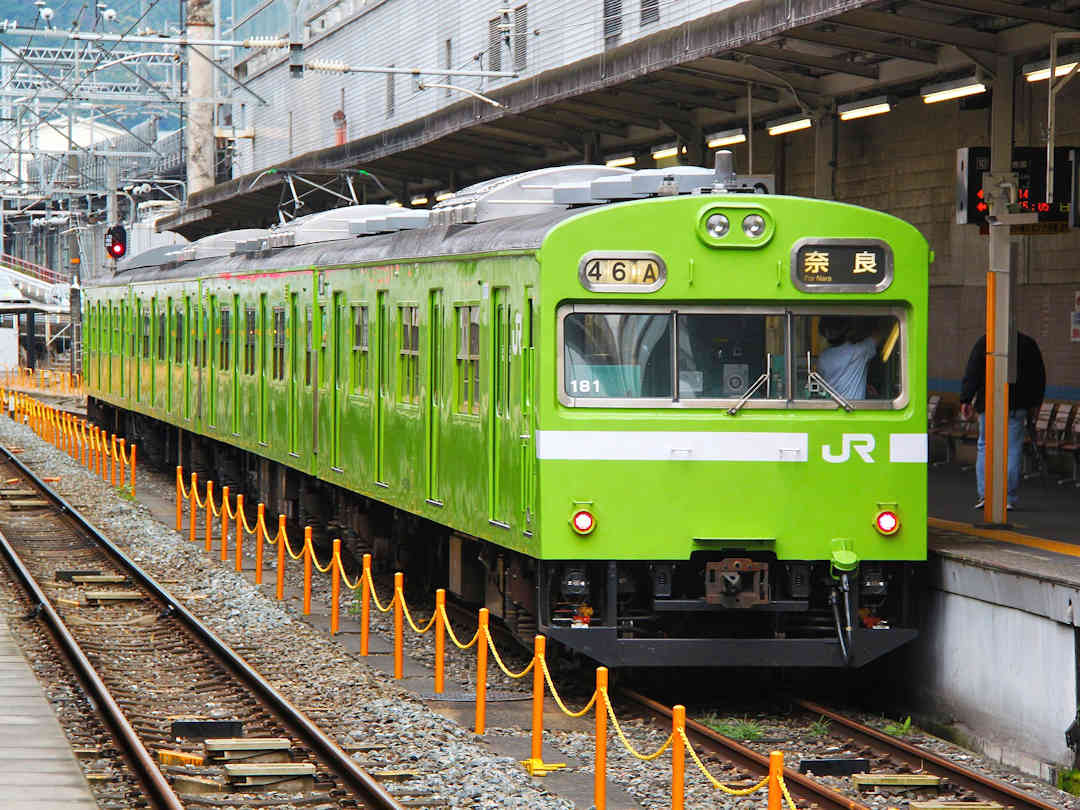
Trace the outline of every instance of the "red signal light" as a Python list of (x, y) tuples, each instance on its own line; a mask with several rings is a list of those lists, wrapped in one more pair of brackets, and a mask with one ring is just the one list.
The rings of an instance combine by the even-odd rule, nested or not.
[(890, 536), (896, 534), (900, 528), (900, 521), (898, 515), (894, 512), (890, 510), (881, 510), (875, 517), (874, 524), (877, 531), (884, 536)]
[(595, 528), (596, 523), (593, 515), (588, 510), (582, 509), (575, 512), (571, 518), (571, 525), (575, 532), (581, 535), (586, 535), (591, 533)]

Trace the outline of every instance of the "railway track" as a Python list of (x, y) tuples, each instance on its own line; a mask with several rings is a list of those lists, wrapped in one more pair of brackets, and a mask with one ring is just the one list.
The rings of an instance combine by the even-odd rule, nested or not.
[[(125, 760), (142, 785), (148, 806), (167, 809), (209, 803), (198, 791), (224, 794), (210, 803), (220, 806), (248, 806), (268, 789), (281, 793), (301, 793), (301, 801), (340, 807), (397, 808), (404, 806), (319, 728), (167, 592), (11, 454), (0, 447), (0, 474), (7, 482), (0, 494), (7, 507), (0, 509), (0, 553), (99, 710)], [(234, 739), (223, 747), (225, 763), (207, 746), (207, 760), (199, 762), (210, 722), (210, 736)], [(289, 758), (287, 763), (237, 762), (245, 748), (260, 751), (257, 760)], [(410, 805), (425, 806), (421, 796)]]

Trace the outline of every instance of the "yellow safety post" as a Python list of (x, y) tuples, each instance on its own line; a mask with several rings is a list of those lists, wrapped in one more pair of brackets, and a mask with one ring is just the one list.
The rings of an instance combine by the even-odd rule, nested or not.
[(236, 512), (236, 537), (235, 566), (234, 570), (237, 572), (242, 572), (242, 554), (244, 531), (244, 525), (246, 521), (246, 517), (244, 513), (244, 498), (243, 494), (238, 494), (236, 499), (237, 503)]
[(475, 718), (475, 733), (482, 736), (485, 732), (486, 720), (486, 691), (487, 669), (487, 652), (488, 648), (485, 642), (488, 632), (489, 612), (487, 608), (481, 608), (479, 612), (479, 620), (477, 651), (476, 697)]
[(768, 810), (781, 810), (783, 796), (781, 788), (781, 782), (783, 770), (783, 753), (779, 751), (771, 751), (769, 759), (768, 794), (767, 806)]
[(276, 598), (281, 601), (284, 597), (284, 576), (285, 558), (286, 530), (285, 526), (286, 520), (286, 516), (280, 513), (279, 518), (279, 526), (276, 541), (278, 546), (277, 551), (277, 573)]
[(436, 592), (436, 611), (437, 617), (435, 631), (434, 694), (442, 694), (444, 690), (445, 644), (445, 627), (444, 623), (445, 607), (445, 589), (439, 588)]
[(672, 810), (684, 810), (685, 777), (685, 707), (681, 705), (674, 705), (672, 716), (673, 727), (672, 746)]
[(394, 609), (394, 679), (403, 679), (403, 573), (397, 571), (394, 575), (394, 597), (393, 601)]
[(256, 543), (255, 584), (262, 584), (263, 562), (264, 551), (263, 546), (265, 526), (265, 506), (261, 501), (258, 505), (256, 529)]
[(177, 532), (182, 531), (182, 491), (183, 487), (182, 478), (183, 471), (181, 466), (176, 466), (176, 478), (175, 482), (176, 498), (176, 524), (175, 528)]
[(311, 609), (311, 595), (312, 561), (313, 550), (312, 543), (312, 529), (309, 525), (304, 528), (304, 546), (303, 550), (304, 564), (303, 615), (310, 615)]
[(204, 546), (206, 552), (212, 552), (212, 518), (216, 515), (217, 511), (215, 506), (213, 494), (213, 481), (208, 481), (206, 501), (204, 509), (205, 519)]
[(341, 540), (334, 538), (331, 565), (331, 610), (330, 631), (331, 635), (337, 635), (339, 628), (339, 606), (341, 569), (340, 550)]
[(131, 448), (130, 461), (130, 494), (134, 499), (136, 492), (136, 453), (137, 445), (133, 444)]
[(543, 669), (539, 662), (544, 659), (546, 650), (546, 638), (542, 635), (535, 635), (534, 640), (534, 660), (535, 664), (533, 674), (532, 721), (531, 754), (530, 758), (535, 765), (542, 764), (543, 710), (545, 689)]
[(198, 503), (197, 476), (197, 472), (192, 472), (191, 476), (190, 499), (189, 539), (192, 543), (196, 542), (196, 523)]
[[(595, 711), (595, 745), (594, 768), (594, 810), (606, 810), (606, 772), (607, 750), (607, 724), (608, 720), (605, 707), (598, 701)], [(601, 696), (605, 694), (608, 684), (608, 668), (599, 666), (596, 671), (596, 694)]]
[(229, 519), (230, 515), (229, 503), (230, 487), (224, 485), (222, 493), (221, 522), (221, 539), (220, 562), (226, 562), (228, 558)]
[(361, 656), (367, 656), (369, 649), (370, 594), (371, 574), (371, 565), (372, 557), (370, 553), (365, 553), (362, 558), (362, 562), (361, 611)]

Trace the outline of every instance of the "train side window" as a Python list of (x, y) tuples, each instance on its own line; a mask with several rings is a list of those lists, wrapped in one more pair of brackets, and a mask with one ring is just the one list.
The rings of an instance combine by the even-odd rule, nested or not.
[(457, 306), (458, 335), (457, 346), (457, 410), (462, 413), (480, 414), (480, 306)]
[(399, 306), (399, 367), (398, 371), (399, 389), (399, 401), (409, 403), (419, 402), (419, 310), (417, 306)]
[(285, 311), (284, 307), (278, 306), (273, 308), (273, 344), (272, 367), (272, 378), (276, 380), (283, 380), (285, 376), (285, 352), (286, 340)]
[(369, 346), (370, 335), (369, 318), (369, 310), (367, 306), (359, 305), (353, 305), (352, 310), (353, 336), (352, 361), (352, 387), (355, 392), (362, 393), (368, 390)]
[(901, 321), (894, 315), (850, 314), (842, 312), (819, 311), (812, 313), (795, 313), (792, 318), (793, 362), (795, 366), (794, 400), (842, 400), (846, 402), (895, 401), (903, 395), (903, 353), (901, 349)]
[(174, 363), (177, 365), (182, 365), (184, 361), (184, 341), (185, 337), (184, 324), (184, 314), (182, 309), (178, 308), (175, 311), (175, 334)]
[(222, 306), (220, 310), (220, 336), (219, 371), (229, 371), (231, 363), (232, 332), (231, 325), (231, 310)]
[(251, 375), (255, 374), (256, 360), (257, 320), (257, 312), (255, 307), (247, 307), (245, 311), (245, 334), (244, 357), (244, 375)]

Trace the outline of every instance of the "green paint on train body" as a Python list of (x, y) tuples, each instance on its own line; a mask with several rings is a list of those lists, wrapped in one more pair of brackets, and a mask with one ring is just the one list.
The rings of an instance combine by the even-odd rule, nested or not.
[[(926, 367), (929, 247), (915, 228), (894, 217), (849, 205), (788, 197), (702, 195), (652, 199), (583, 209), (552, 226), (537, 250), (505, 250), (473, 255), (391, 256), (374, 263), (279, 267), (271, 256), (259, 267), (127, 284), (122, 277), (85, 291), (87, 382), (91, 396), (238, 447), (533, 558), (554, 560), (687, 560), (695, 551), (760, 550), (791, 560), (825, 560), (842, 544), (864, 560), (923, 560), (926, 552)], [(902, 329), (891, 361), (899, 378), (897, 397), (844, 410), (828, 397), (788, 402), (802, 391), (793, 331), (831, 314), (894, 316)], [(642, 335), (683, 323), (720, 323), (708, 314), (746, 317), (774, 349), (747, 358), (724, 336), (707, 343), (731, 390), (718, 396), (709, 365), (672, 381), (668, 402), (634, 403), (646, 385), (662, 390), (665, 371), (660, 353)], [(892, 253), (893, 281), (881, 292), (802, 292), (792, 281), (793, 247), (805, 240), (880, 240)], [(568, 316), (639, 315), (643, 307), (652, 317), (636, 345), (650, 356), (641, 380), (599, 350), (574, 363), (590, 371), (579, 381), (587, 396), (572, 397), (564, 373), (571, 360), (558, 343)], [(667, 270), (664, 284), (651, 292), (600, 292), (582, 285), (582, 258), (595, 250), (616, 258), (641, 252), (658, 256)], [(747, 382), (729, 368), (751, 370), (766, 355), (772, 404), (749, 401), (732, 416)], [(900, 517), (900, 531), (885, 537), (872, 525), (877, 512), (887, 507)], [(709, 237), (703, 222), (718, 211), (730, 218), (729, 240)], [(579, 537), (569, 522), (577, 507), (594, 512), (596, 530)], [(764, 237), (745, 237), (739, 223), (751, 213), (766, 219)], [(630, 399), (597, 403), (617, 388)]]

